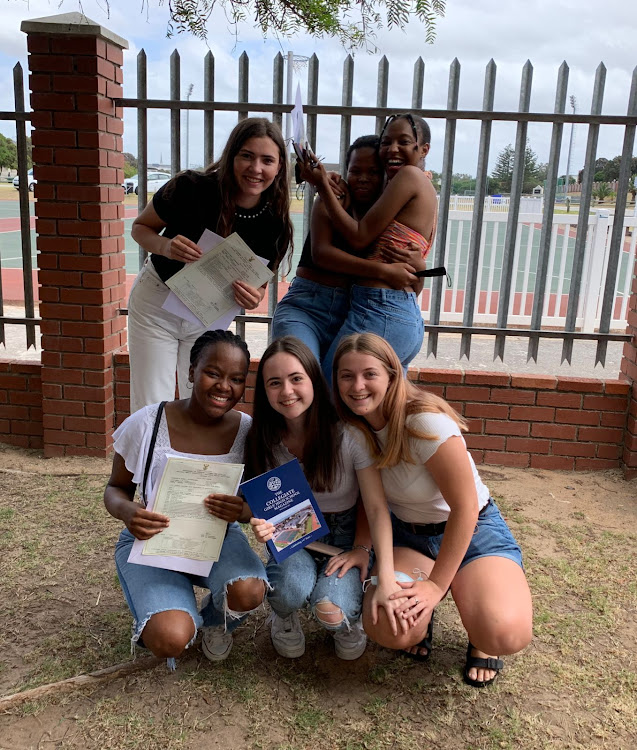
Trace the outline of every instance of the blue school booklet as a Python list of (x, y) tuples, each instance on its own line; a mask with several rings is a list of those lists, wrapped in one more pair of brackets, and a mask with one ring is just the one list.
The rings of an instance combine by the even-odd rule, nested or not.
[(293, 459), (277, 468), (260, 475), (241, 484), (240, 488), (255, 518), (262, 518), (275, 525), (274, 537), (266, 544), (277, 563), (282, 561), (311, 542), (328, 534), (328, 528), (297, 459)]

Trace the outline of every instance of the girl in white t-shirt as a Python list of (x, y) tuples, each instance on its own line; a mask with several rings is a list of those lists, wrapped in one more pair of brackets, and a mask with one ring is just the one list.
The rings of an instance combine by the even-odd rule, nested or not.
[[(271, 558), (266, 566), (271, 590), (267, 597), (273, 611), (271, 637), (275, 650), (284, 657), (295, 658), (305, 653), (305, 639), (296, 611), (309, 604), (319, 623), (333, 633), (337, 657), (350, 660), (358, 658), (365, 650), (366, 638), (360, 624), (362, 585), (369, 568), (372, 540), (381, 560), (378, 573), (380, 584), (370, 605), (375, 612), (379, 605), (387, 610), (389, 627), (398, 629), (392, 610), (399, 605), (388, 598), (393, 593), (400, 593), (393, 574), (391, 524), (380, 476), (364, 444), (353, 430), (344, 427), (339, 421), (318, 363), (309, 348), (296, 337), (286, 336), (274, 341), (262, 356), (257, 374), (252, 426), (246, 442), (246, 476), (255, 476), (298, 457), (330, 530), (329, 534), (319, 541), (342, 548), (345, 552), (330, 558), (302, 549), (278, 564)], [(265, 520), (253, 518), (251, 522), (257, 539), (265, 543), (273, 536), (274, 526)], [(359, 489), (364, 505), (357, 504)], [(372, 527), (371, 536), (367, 517)]]
[(401, 602), (396, 612), (410, 624), (409, 632), (395, 635), (382, 615), (375, 624), (364, 610), (365, 631), (383, 646), (405, 650), (412, 656), (423, 660), (430, 655), (432, 612), (450, 588), (469, 638), (463, 679), (471, 686), (482, 687), (493, 681), (504, 663), (495, 655), (516, 653), (529, 644), (532, 634), (532, 601), (522, 566), (521, 552), (478, 473), (460, 431), (467, 429), (463, 421), (443, 399), (419, 389), (404, 378), (400, 362), (388, 342), (374, 334), (355, 334), (342, 340), (334, 358), (334, 390), (338, 392), (336, 407), (342, 419), (362, 431), (371, 454), (376, 458), (392, 515), (394, 534), (394, 566), (403, 591), (390, 597)]

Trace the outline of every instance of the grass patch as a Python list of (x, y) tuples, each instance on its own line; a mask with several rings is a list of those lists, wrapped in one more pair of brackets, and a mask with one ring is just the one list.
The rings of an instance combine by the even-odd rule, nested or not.
[[(19, 749), (22, 736), (45, 737), (52, 747), (77, 750), (231, 747), (288, 750), (469, 750), (522, 750), (632, 748), (637, 734), (637, 664), (634, 647), (637, 637), (637, 535), (628, 521), (605, 529), (586, 508), (573, 507), (561, 516), (533, 513), (535, 499), (498, 502), (522, 546), (535, 605), (534, 644), (523, 654), (505, 659), (505, 671), (490, 689), (482, 691), (465, 686), (460, 679), (467, 639), (454, 604), (449, 598), (438, 605), (433, 654), (425, 666), (370, 644), (363, 658), (349, 664), (335, 658), (332, 637), (303, 614), (307, 653), (299, 660), (282, 660), (271, 648), (265, 612), (260, 612), (238, 629), (231, 657), (223, 664), (209, 664), (196, 645), (180, 659), (177, 672), (171, 674), (163, 666), (87, 691), (30, 702), (0, 717), (0, 744)], [(107, 476), (4, 475), (0, 501), (0, 541), (4, 567), (0, 583), (0, 683), (3, 695), (102, 668), (129, 659), (131, 619), (114, 571), (113, 547), (121, 527), (103, 510), (102, 493)]]

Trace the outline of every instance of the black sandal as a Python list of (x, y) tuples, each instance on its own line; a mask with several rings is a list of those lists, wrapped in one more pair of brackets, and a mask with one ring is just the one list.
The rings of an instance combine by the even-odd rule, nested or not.
[[(465, 683), (473, 687), (483, 688), (494, 682), (498, 674), (504, 667), (504, 662), (500, 659), (491, 657), (487, 658), (477, 657), (472, 655), (472, 651), (475, 647), (469, 642), (467, 649), (466, 661), (463, 674), (463, 678)], [(468, 673), (471, 668), (494, 670), (496, 673), (491, 679), (484, 681), (476, 680), (469, 677)]]
[(428, 660), (432, 650), (433, 646), (432, 644), (433, 636), (434, 610), (432, 613), (426, 633), (423, 639), (412, 647), (417, 649), (426, 648), (428, 652), (424, 655), (420, 654), (420, 652), (412, 653), (405, 650), (401, 651), (402, 655), (423, 663)]

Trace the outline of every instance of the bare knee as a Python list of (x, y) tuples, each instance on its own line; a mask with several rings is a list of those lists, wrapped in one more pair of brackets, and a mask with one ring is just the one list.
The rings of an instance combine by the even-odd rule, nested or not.
[(328, 600), (319, 602), (314, 606), (314, 612), (317, 619), (322, 625), (329, 627), (334, 627), (339, 625), (343, 622), (344, 616), (343, 611), (337, 606)]
[(476, 635), (470, 634), (473, 645), (486, 653), (501, 655), (508, 655), (517, 653), (529, 645), (532, 639), (532, 623), (505, 620), (495, 624), (491, 623), (482, 628), (476, 628)]
[(265, 594), (265, 581), (255, 578), (250, 578), (243, 580), (238, 580), (228, 586), (227, 593), (227, 605), (229, 609), (235, 612), (248, 612), (255, 609), (260, 606), (263, 601)]
[(494, 635), (498, 645), (498, 649), (492, 653), (504, 654), (515, 654), (528, 646), (532, 639), (532, 628), (530, 623), (499, 629)]
[(174, 658), (180, 656), (195, 635), (195, 625), (190, 614), (179, 610), (170, 610), (165, 612), (158, 613), (150, 618), (143, 630), (141, 636), (144, 644), (156, 656), (162, 658)]

